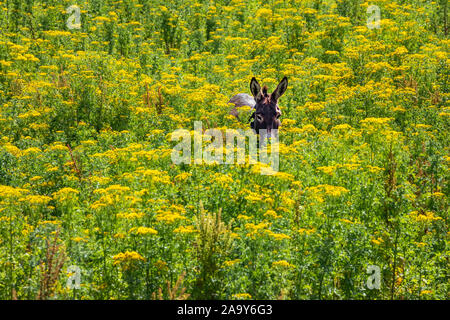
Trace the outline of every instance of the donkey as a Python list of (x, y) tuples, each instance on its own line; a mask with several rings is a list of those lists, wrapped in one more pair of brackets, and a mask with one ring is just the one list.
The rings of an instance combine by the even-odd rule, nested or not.
[(268, 94), (268, 89), (266, 85), (262, 89), (255, 77), (252, 77), (250, 84), (250, 90), (254, 97), (244, 93), (240, 93), (232, 97), (229, 102), (235, 104), (235, 106), (230, 112), (230, 114), (235, 115), (240, 121), (236, 108), (246, 105), (251, 107), (254, 111), (248, 120), (249, 121), (253, 119), (250, 125), (256, 134), (259, 134), (261, 129), (265, 129), (267, 133), (267, 137), (271, 137), (272, 131), (273, 129), (277, 130), (281, 124), (280, 118), (281, 114), (281, 111), (278, 105), (278, 100), (285, 92), (288, 84), (287, 77), (284, 77), (272, 93), (273, 94)]

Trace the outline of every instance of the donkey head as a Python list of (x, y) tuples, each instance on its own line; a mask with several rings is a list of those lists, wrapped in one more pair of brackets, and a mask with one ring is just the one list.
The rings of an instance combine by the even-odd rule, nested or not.
[(268, 94), (266, 85), (261, 90), (261, 88), (257, 80), (253, 77), (250, 83), (250, 89), (256, 103), (255, 106), (255, 113), (251, 116), (255, 118), (252, 124), (252, 128), (256, 131), (257, 135), (261, 129), (266, 129), (267, 135), (269, 138), (273, 129), (278, 129), (281, 124), (280, 120), (281, 112), (278, 106), (278, 100), (285, 92), (288, 84), (287, 77), (284, 77), (275, 90), (270, 94)]

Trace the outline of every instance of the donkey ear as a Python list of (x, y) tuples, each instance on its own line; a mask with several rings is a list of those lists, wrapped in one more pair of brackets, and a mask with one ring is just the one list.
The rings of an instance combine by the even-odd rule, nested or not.
[(258, 82), (254, 76), (251, 80), (250, 85), (250, 89), (256, 101), (261, 94), (261, 88)]
[(288, 82), (287, 77), (285, 76), (278, 85), (274, 92), (272, 94), (272, 98), (273, 96), (274, 100), (277, 100), (283, 95), (287, 88)]

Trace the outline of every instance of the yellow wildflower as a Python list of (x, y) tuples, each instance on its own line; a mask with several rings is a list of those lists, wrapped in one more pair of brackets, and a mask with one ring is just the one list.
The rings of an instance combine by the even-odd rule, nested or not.
[(233, 293), (232, 298), (244, 300), (242, 299), (252, 299), (252, 296), (250, 294), (246, 293), (240, 293), (238, 294), (234, 294)]
[(156, 235), (158, 233), (155, 229), (147, 227), (138, 227), (135, 233), (138, 235)]
[(285, 260), (278, 260), (280, 261), (276, 261), (272, 263), (272, 266), (275, 267), (294, 268), (296, 267), (292, 264), (291, 264)]
[(194, 229), (194, 226), (190, 225), (188, 226), (181, 226), (173, 230), (174, 233), (193, 233), (198, 231)]

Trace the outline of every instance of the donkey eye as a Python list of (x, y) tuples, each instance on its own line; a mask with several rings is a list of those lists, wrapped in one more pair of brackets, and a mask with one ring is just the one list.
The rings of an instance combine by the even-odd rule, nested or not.
[(263, 120), (263, 116), (259, 114), (258, 115), (257, 113), (256, 118), (259, 122), (262, 122)]

